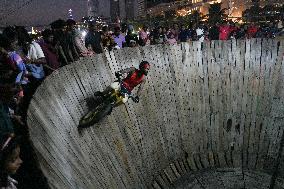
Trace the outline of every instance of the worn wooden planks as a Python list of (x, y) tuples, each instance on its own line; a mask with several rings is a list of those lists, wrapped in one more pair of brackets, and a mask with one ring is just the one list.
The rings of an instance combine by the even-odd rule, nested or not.
[[(284, 86), (283, 41), (263, 39), (253, 39), (246, 41), (215, 41), (203, 43), (197, 42), (184, 43), (180, 45), (161, 45), (138, 48), (128, 48), (109, 52), (80, 60), (55, 72), (43, 82), (37, 91), (30, 105), (28, 122), (32, 140), (37, 151), (41, 166), (50, 183), (51, 188), (150, 188), (171, 188), (172, 184), (186, 174), (193, 174), (199, 170), (217, 167), (230, 167), (266, 171), (269, 157), (273, 157), (278, 152), (281, 134), (283, 130)], [(125, 104), (113, 110), (112, 114), (93, 127), (85, 129), (79, 134), (77, 127), (80, 117), (88, 111), (87, 97), (92, 99), (94, 91), (102, 90), (114, 80), (114, 72), (131, 66), (137, 67), (142, 60), (148, 60), (151, 64), (151, 69), (139, 104), (134, 104), (131, 100)]]

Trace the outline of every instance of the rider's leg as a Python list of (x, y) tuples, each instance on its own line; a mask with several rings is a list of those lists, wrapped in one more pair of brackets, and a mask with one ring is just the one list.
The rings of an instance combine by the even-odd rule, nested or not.
[(113, 90), (109, 85), (103, 92), (99, 91), (96, 91), (94, 94), (94, 96), (98, 96), (103, 97), (109, 95), (107, 94), (111, 94), (109, 93)]
[(103, 92), (99, 91), (95, 92), (94, 95), (97, 96), (104, 96), (110, 94), (112, 92), (114, 91), (112, 90), (119, 90), (120, 87), (119, 82), (115, 82), (113, 83), (104, 90)]
[(103, 95), (107, 95), (111, 93), (113, 89), (109, 86), (102, 92)]

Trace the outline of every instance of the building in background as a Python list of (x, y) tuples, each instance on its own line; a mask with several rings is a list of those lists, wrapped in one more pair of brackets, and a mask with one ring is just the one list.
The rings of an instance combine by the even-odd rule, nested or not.
[(137, 11), (136, 18), (141, 18), (146, 17), (146, 0), (137, 0), (137, 5), (136, 3)]
[(222, 8), (225, 9), (227, 14), (232, 18), (237, 18), (242, 17), (243, 11), (249, 8), (256, 3), (259, 3), (260, 6), (263, 7), (267, 5), (271, 5), (282, 6), (283, 4), (283, 0), (146, 0), (146, 14), (151, 17), (152, 16), (162, 16), (167, 17), (167, 13), (173, 13), (177, 16), (185, 16), (192, 13), (194, 11), (198, 11), (204, 15), (208, 14), (208, 9), (209, 11), (210, 4), (217, 3), (222, 3)]
[(68, 19), (70, 19), (74, 20), (73, 16), (72, 9), (69, 9), (68, 12)]
[(87, 16), (90, 17), (96, 17), (100, 15), (98, 15), (99, 11), (98, 13), (99, 4), (99, 0), (87, 0)]
[(125, 0), (125, 9), (126, 13), (125, 18), (127, 20), (133, 20), (135, 18), (134, 7), (134, 6), (136, 2), (135, 0)]
[(200, 11), (205, 14), (206, 10), (206, 8), (208, 8), (210, 3), (219, 2), (221, 2), (221, 0), (147, 0), (146, 2), (147, 14), (151, 16), (160, 15), (164, 15), (168, 12), (170, 12), (174, 11), (180, 16), (184, 16), (191, 13), (191, 12), (195, 10)]
[(283, 0), (246, 0), (246, 4), (248, 8), (249, 7), (255, 4), (255, 3), (259, 3), (260, 6), (263, 7), (267, 5), (271, 5), (282, 6), (284, 2)]
[(117, 22), (118, 20), (123, 21), (129, 20), (133, 20), (144, 15), (142, 14), (145, 14), (145, 0), (87, 0), (87, 12), (89, 17), (100, 17), (107, 18), (109, 22)]
[(117, 23), (118, 22), (123, 22), (131, 20), (137, 20), (149, 17), (158, 16), (170, 17), (169, 15), (185, 16), (192, 13), (194, 11), (198, 11), (204, 15), (208, 14), (210, 4), (217, 3), (222, 3), (222, 8), (226, 9), (228, 16), (234, 18), (238, 18), (242, 16), (243, 11), (249, 8), (257, 2), (262, 7), (269, 4), (278, 5), (283, 5), (283, 0), (87, 0), (88, 16), (100, 17), (109, 22)]
[(109, 22), (111, 17), (110, 6), (110, 0), (106, 1), (107, 0), (87, 0), (87, 13), (88, 17), (98, 18), (98, 17), (104, 20), (105, 21)]
[(116, 1), (112, 0), (110, 2), (110, 14), (111, 20), (112, 22), (116, 22), (117, 20), (117, 23), (119, 19), (120, 21), (120, 17), (121, 11), (120, 9), (121, 5), (120, 7), (120, 2), (117, 0)]
[(227, 11), (228, 16), (231, 17), (240, 17), (242, 16), (242, 12), (247, 8), (248, 4), (248, 2), (251, 0), (224, 0), (220, 1), (222, 2), (222, 8), (225, 8)]

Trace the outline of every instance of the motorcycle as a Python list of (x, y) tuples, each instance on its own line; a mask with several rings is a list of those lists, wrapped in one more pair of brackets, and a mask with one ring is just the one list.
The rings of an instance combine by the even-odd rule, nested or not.
[(116, 73), (116, 78), (119, 80), (115, 81), (118, 83), (117, 87), (113, 88), (108, 94), (104, 94), (101, 98), (101, 102), (97, 106), (82, 117), (79, 122), (78, 128), (86, 128), (91, 126), (97, 123), (103, 118), (111, 114), (112, 110), (112, 109), (125, 103), (129, 98), (133, 100), (134, 102), (138, 103), (138, 101), (130, 94), (121, 90), (122, 86), (122, 84), (121, 75), (117, 74)]

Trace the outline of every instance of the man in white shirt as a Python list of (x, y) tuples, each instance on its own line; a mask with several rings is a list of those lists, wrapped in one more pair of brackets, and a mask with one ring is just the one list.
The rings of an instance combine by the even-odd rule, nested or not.
[(27, 64), (28, 69), (29, 69), (32, 75), (36, 80), (40, 80), (44, 79), (45, 75), (43, 67), (43, 64), (47, 63), (46, 62), (44, 54), (40, 46), (37, 42), (33, 41), (32, 41), (30, 45), (30, 47), (28, 51), (27, 59), (26, 61), (31, 64)]

